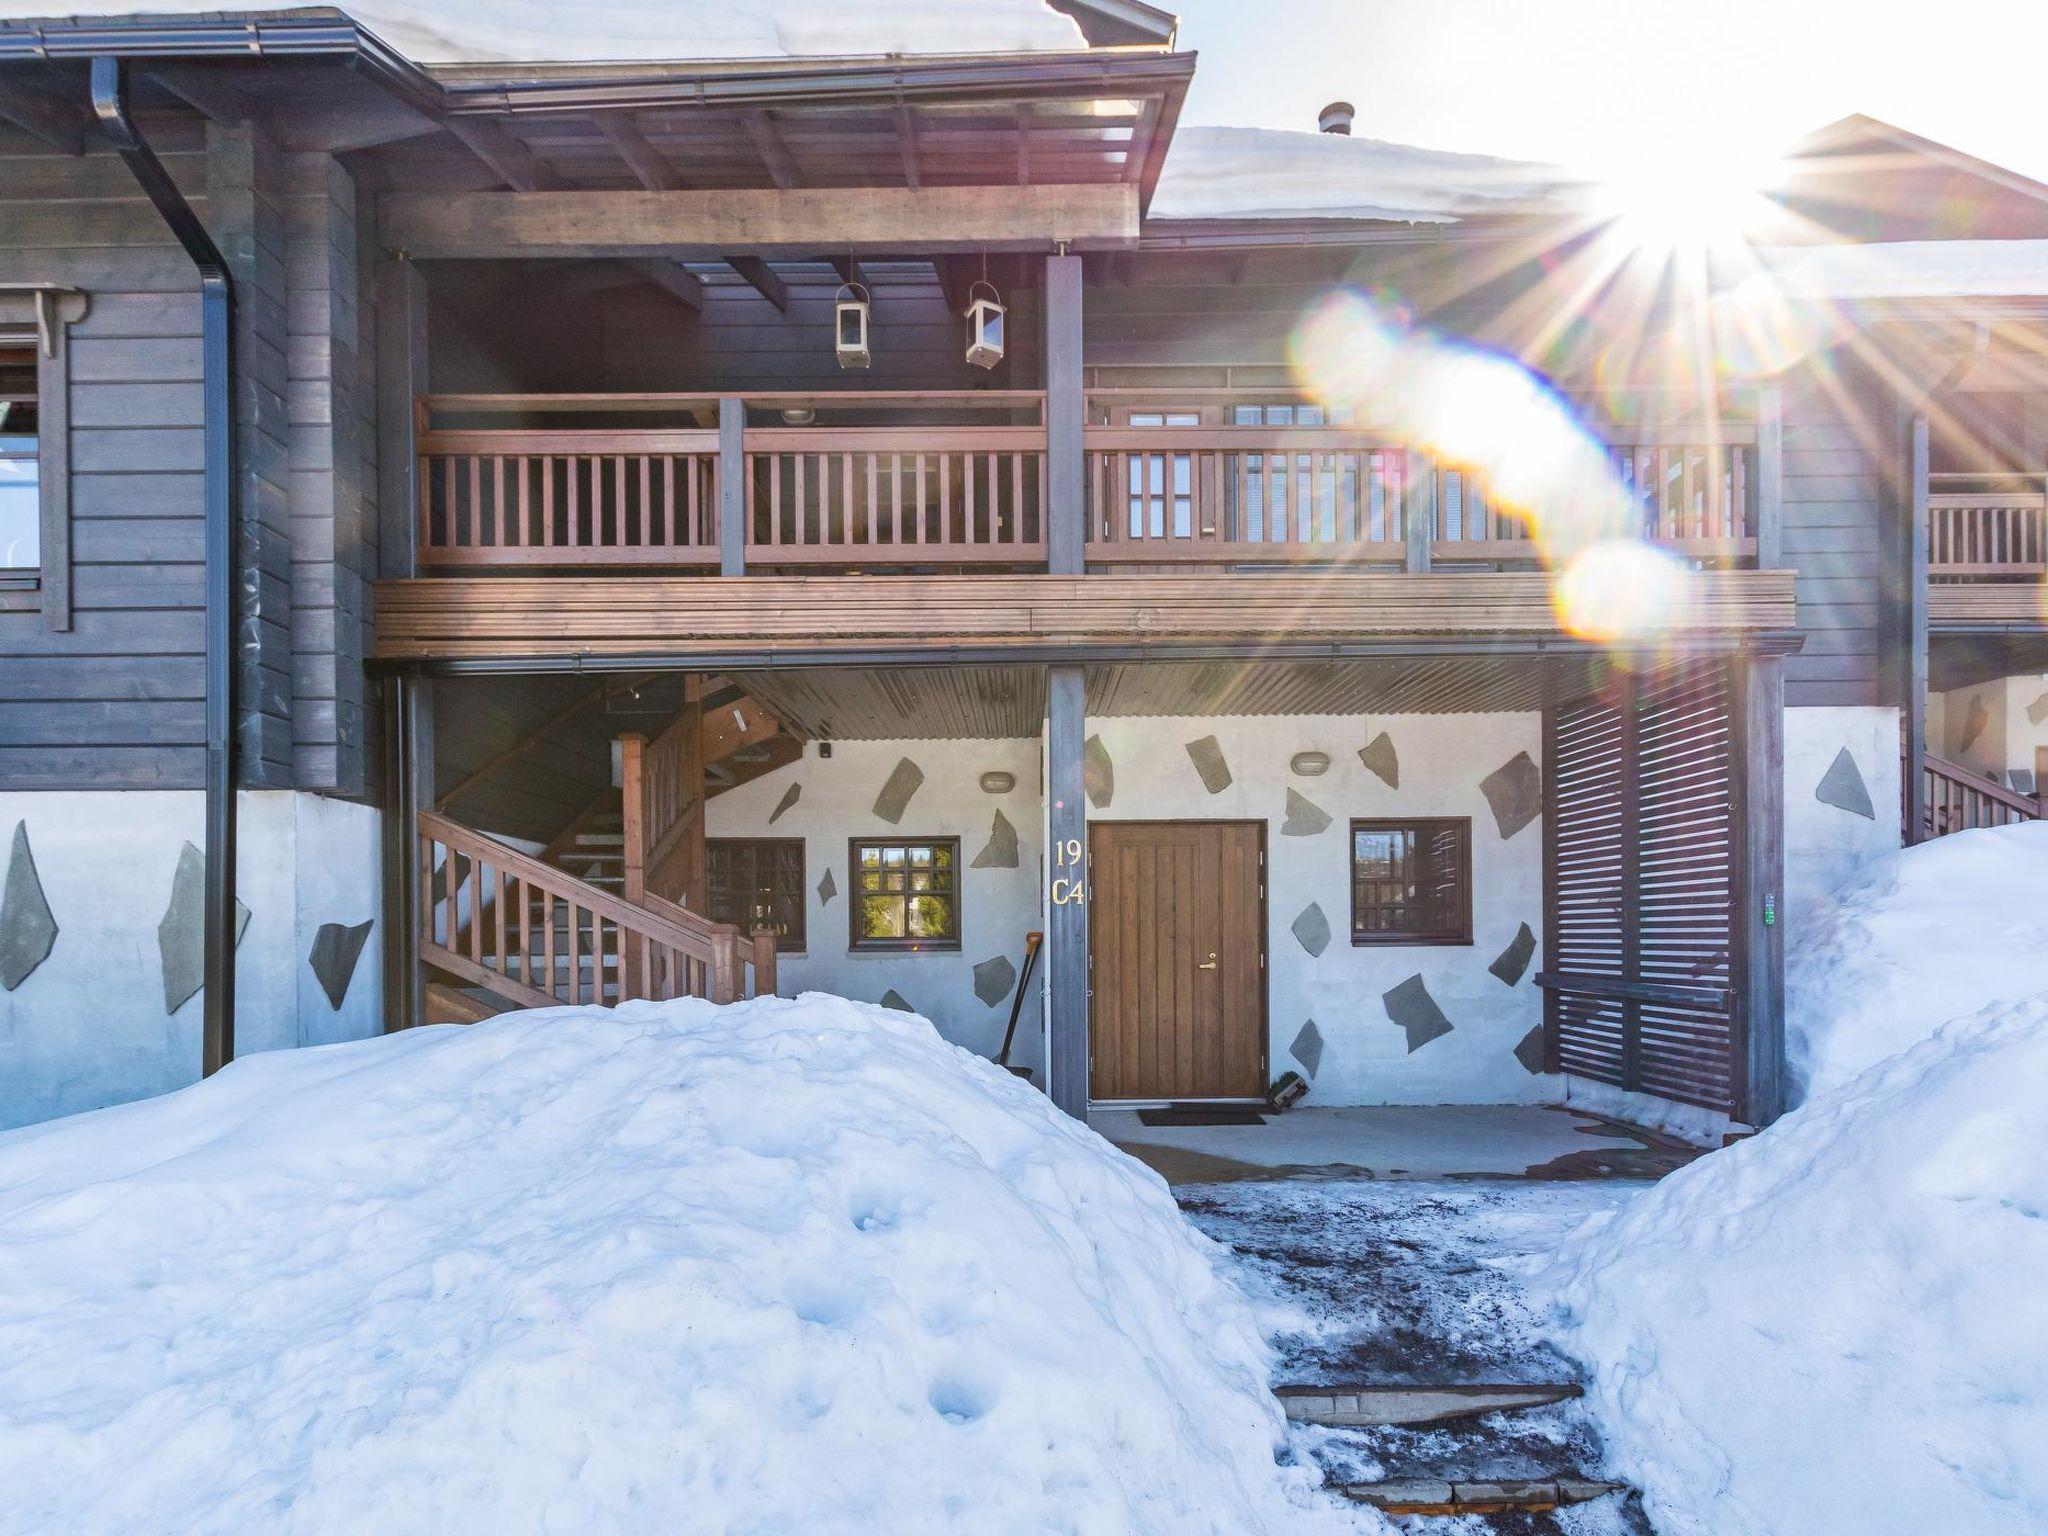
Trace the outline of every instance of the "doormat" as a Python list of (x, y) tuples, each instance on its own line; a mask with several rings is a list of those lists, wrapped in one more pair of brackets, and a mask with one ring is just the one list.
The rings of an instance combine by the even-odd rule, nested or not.
[(1222, 1106), (1190, 1105), (1176, 1105), (1161, 1109), (1144, 1109), (1137, 1112), (1142, 1124), (1153, 1127), (1184, 1127), (1259, 1125), (1265, 1124), (1265, 1117), (1257, 1109)]

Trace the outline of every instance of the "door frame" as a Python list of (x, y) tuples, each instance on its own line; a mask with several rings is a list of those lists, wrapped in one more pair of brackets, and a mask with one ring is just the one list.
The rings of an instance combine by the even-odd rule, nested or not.
[(1269, 937), (1269, 824), (1265, 818), (1151, 817), (1139, 818), (1090, 817), (1087, 825), (1089, 868), (1089, 897), (1087, 987), (1090, 1023), (1090, 1108), (1127, 1109), (1160, 1107), (1174, 1103), (1200, 1103), (1224, 1106), (1267, 1102), (1263, 1089), (1257, 1096), (1216, 1096), (1197, 1099), (1149, 1098), (1100, 1099), (1093, 1095), (1094, 1009), (1094, 921), (1092, 841), (1096, 829), (1126, 826), (1204, 826), (1253, 828), (1257, 841), (1257, 903), (1256, 942), (1260, 973), (1258, 1023), (1260, 1074), (1266, 1085), (1272, 1082), (1271, 1026), (1270, 1022), (1272, 975)]

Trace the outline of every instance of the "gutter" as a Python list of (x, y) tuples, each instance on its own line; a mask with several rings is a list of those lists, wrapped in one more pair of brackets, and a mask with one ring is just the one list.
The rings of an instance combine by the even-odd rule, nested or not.
[(199, 272), (202, 301), (205, 545), (205, 779), (203, 989), (203, 1075), (211, 1075), (233, 1059), (235, 1011), (236, 778), (234, 629), (238, 539), (232, 404), (233, 281), (225, 258), (130, 117), (121, 59), (102, 55), (91, 59), (92, 110), (109, 140)]

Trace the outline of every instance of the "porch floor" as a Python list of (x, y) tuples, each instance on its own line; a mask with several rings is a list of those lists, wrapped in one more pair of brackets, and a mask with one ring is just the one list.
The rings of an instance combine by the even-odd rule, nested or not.
[(1147, 1126), (1133, 1109), (1097, 1109), (1089, 1114), (1090, 1127), (1177, 1185), (1297, 1177), (1413, 1179), (1513, 1178), (1551, 1180), (1659, 1177), (1699, 1155), (1693, 1150), (1636, 1128), (1569, 1108), (1520, 1105), (1444, 1105), (1298, 1109), (1268, 1116), (1262, 1126)]

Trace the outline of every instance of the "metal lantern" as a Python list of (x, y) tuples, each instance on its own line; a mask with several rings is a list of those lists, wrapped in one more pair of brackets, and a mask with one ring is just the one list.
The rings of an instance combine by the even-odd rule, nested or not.
[(871, 362), (869, 335), (870, 307), (868, 291), (859, 283), (842, 284), (835, 299), (835, 353), (839, 366), (845, 369), (867, 369)]
[[(968, 328), (966, 362), (984, 369), (993, 369), (1003, 358), (1005, 349), (1004, 330), (1006, 311), (995, 288), (985, 281), (976, 281), (969, 291), (969, 301), (965, 316)], [(986, 296), (978, 296), (984, 289)]]

